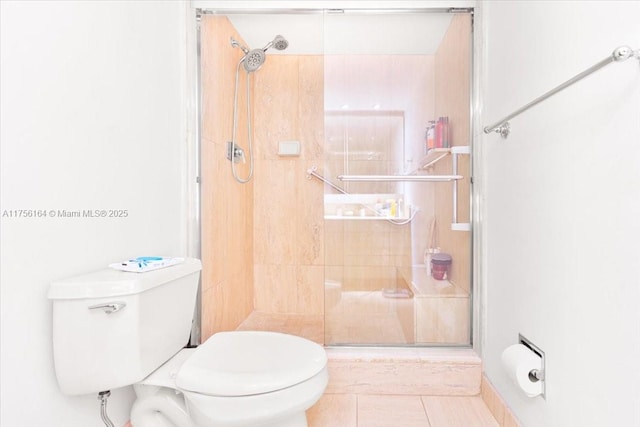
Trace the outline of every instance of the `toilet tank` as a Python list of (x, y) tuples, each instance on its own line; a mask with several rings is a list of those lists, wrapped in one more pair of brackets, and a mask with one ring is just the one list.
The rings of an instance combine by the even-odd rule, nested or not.
[(53, 282), (50, 286), (48, 296), (53, 306), (53, 350), (56, 375), (60, 389), (66, 395), (76, 395), (94, 393), (133, 384), (143, 379), (184, 347), (188, 342), (195, 307), (201, 264), (198, 259), (185, 259), (183, 263), (152, 271), (137, 273), (106, 269), (87, 274)]

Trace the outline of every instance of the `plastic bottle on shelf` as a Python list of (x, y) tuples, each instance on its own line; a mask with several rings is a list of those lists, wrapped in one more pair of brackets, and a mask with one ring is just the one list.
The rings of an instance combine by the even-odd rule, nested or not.
[(428, 276), (431, 276), (431, 258), (432, 254), (431, 253), (431, 249), (427, 248), (424, 253), (424, 262), (426, 270)]
[(434, 121), (429, 121), (426, 133), (426, 150), (425, 154), (428, 154), (429, 150), (435, 148), (435, 130), (436, 122)]
[(377, 215), (382, 216), (383, 205), (382, 204), (380, 199), (379, 198), (374, 206), (374, 209)]
[(437, 248), (429, 248), (425, 249), (424, 256), (424, 260), (426, 271), (428, 276), (432, 276), (432, 266), (433, 268), (432, 260), (434, 255), (440, 253), (440, 249), (439, 247)]
[(428, 152), (429, 150), (429, 127), (427, 126), (425, 130), (424, 139), (424, 152), (425, 156)]
[(391, 199), (387, 199), (383, 202), (382, 215), (386, 217), (390, 217), (391, 215)]
[(443, 117), (443, 145), (441, 145), (445, 148), (447, 148), (451, 147), (450, 135), (449, 120), (447, 116)]
[(435, 125), (435, 148), (442, 148), (443, 146), (443, 122), (442, 117), (439, 117)]

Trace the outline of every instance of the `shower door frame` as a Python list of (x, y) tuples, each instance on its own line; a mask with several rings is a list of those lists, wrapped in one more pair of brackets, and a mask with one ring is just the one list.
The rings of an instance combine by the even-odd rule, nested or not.
[[(194, 0), (185, 26), (187, 50), (186, 66), (195, 86), (194, 90), (190, 91), (186, 108), (188, 117), (195, 117), (195, 129), (186, 135), (189, 143), (186, 173), (188, 199), (191, 204), (189, 211), (196, 211), (186, 219), (186, 251), (189, 256), (200, 257), (202, 244), (201, 231), (202, 205), (201, 182), (202, 91), (201, 68), (201, 41), (200, 20), (202, 15), (214, 13), (219, 15), (234, 14), (324, 14), (344, 10), (370, 14), (391, 13), (471, 13), (470, 128), (469, 142), (472, 147), (470, 163), (470, 220), (471, 224), (470, 307), (470, 343), (466, 345), (446, 345), (446, 347), (470, 347), (481, 355), (484, 326), (483, 311), (486, 291), (481, 254), (484, 242), (480, 221), (482, 212), (481, 197), (484, 180), (484, 172), (480, 167), (483, 156), (480, 143), (482, 139), (480, 88), (484, 80), (484, 70), (481, 60), (483, 35), (486, 31), (481, 19), (482, 9), (476, 7), (476, 2), (471, 0), (463, 4), (444, 1), (425, 7), (422, 2), (410, 1), (388, 2), (389, 7), (379, 7), (379, 2), (373, 2), (377, 7), (366, 6), (366, 2), (343, 2), (338, 10), (335, 3), (326, 1), (311, 1), (302, 6), (299, 2), (290, 2), (293, 7), (269, 5), (269, 2), (256, 2), (256, 6), (241, 7), (228, 1)], [(189, 345), (195, 346), (201, 343), (201, 284), (200, 284)], [(267, 3), (265, 7), (258, 7), (263, 3)]]

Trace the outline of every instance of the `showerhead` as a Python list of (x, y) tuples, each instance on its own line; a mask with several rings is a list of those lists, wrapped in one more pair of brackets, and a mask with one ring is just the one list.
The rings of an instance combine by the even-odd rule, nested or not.
[(289, 43), (283, 36), (278, 35), (263, 48), (250, 50), (246, 47), (242, 45), (232, 37), (230, 39), (231, 45), (241, 49), (245, 55), (241, 60), (243, 63), (244, 67), (247, 72), (253, 72), (259, 69), (264, 63), (266, 59), (265, 53), (269, 48), (273, 47), (278, 50), (283, 50), (287, 48)]
[(289, 43), (283, 36), (279, 35), (277, 35), (272, 42), (273, 47), (278, 50), (283, 50), (287, 48), (289, 44)]
[(264, 50), (260, 49), (253, 49), (245, 55), (242, 60), (244, 67), (247, 72), (253, 72), (257, 70), (265, 63), (266, 57)]
[(273, 47), (278, 50), (283, 50), (287, 48), (289, 44), (289, 43), (284, 37), (280, 35), (276, 35), (274, 39), (266, 45), (263, 49), (265, 51), (272, 47)]

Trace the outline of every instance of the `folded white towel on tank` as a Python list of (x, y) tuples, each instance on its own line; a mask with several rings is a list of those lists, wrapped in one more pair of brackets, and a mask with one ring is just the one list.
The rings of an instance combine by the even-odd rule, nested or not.
[(151, 256), (140, 257), (117, 263), (110, 264), (109, 267), (118, 270), (138, 273), (156, 270), (178, 264), (184, 261), (184, 258), (161, 257)]

